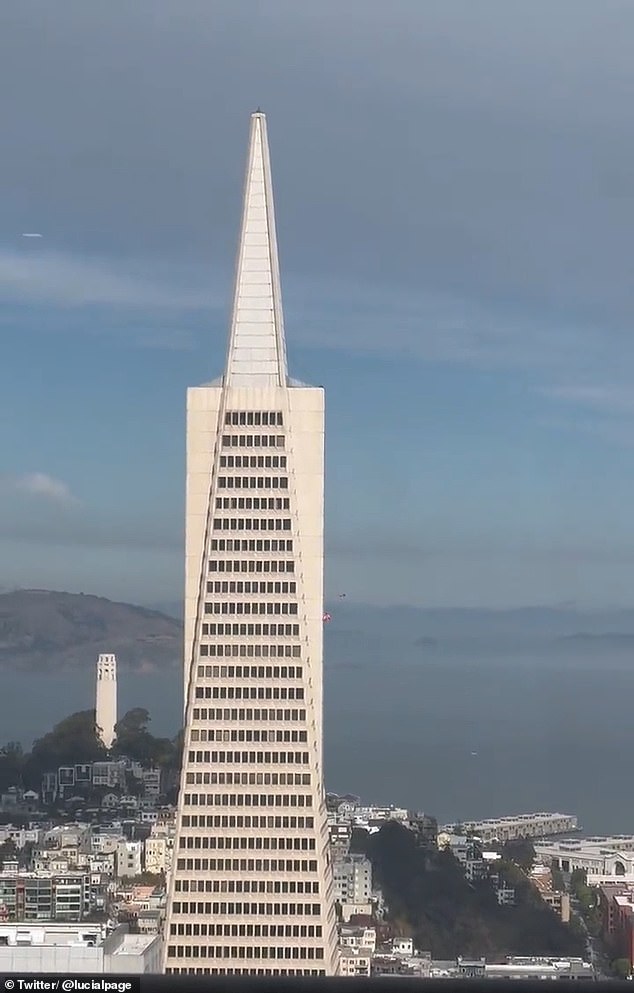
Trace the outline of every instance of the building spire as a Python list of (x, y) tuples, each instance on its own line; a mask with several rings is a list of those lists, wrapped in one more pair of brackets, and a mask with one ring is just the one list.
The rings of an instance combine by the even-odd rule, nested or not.
[(238, 253), (235, 290), (226, 373), (225, 385), (237, 387), (267, 387), (287, 385), (287, 370), (279, 269), (270, 164), (265, 115), (259, 111), (252, 115), (241, 233)]

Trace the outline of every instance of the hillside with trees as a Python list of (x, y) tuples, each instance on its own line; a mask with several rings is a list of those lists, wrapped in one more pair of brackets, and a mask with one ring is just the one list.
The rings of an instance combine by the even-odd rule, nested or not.
[(565, 925), (543, 901), (521, 867), (505, 858), (496, 867), (504, 881), (516, 891), (516, 906), (499, 906), (491, 879), (468, 882), (462, 868), (450, 851), (428, 851), (418, 846), (414, 834), (395, 822), (387, 822), (377, 833), (355, 832), (354, 848), (366, 854), (372, 863), (376, 881), (382, 890), (389, 910), (389, 917), (400, 933), (413, 937), (418, 948), (432, 953), (436, 959), (454, 959), (458, 956), (486, 956), (489, 961), (503, 960), (506, 955), (584, 955), (585, 943), (584, 931), (575, 925)]
[(123, 716), (116, 726), (116, 735), (112, 749), (108, 752), (98, 737), (94, 710), (80, 711), (67, 717), (54, 726), (52, 730), (34, 742), (31, 752), (25, 752), (18, 742), (10, 742), (0, 749), (0, 793), (14, 786), (39, 792), (43, 774), (64, 765), (84, 764), (123, 756), (139, 763), (145, 768), (160, 768), (163, 772), (177, 774), (182, 758), (182, 731), (174, 739), (154, 737), (149, 730), (150, 714), (144, 708), (134, 708)]

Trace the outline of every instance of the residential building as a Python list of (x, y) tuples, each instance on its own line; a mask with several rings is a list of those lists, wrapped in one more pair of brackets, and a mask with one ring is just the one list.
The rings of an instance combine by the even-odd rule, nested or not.
[(143, 870), (143, 857), (144, 843), (140, 841), (118, 841), (116, 851), (116, 874), (119, 879), (139, 876)]
[(188, 391), (187, 444), (185, 635), (185, 745), (176, 830), (175, 863), (170, 875), (165, 968), (168, 973), (326, 975), (337, 974), (337, 937), (323, 777), (322, 730), (324, 402), (323, 390), (288, 379), (266, 122), (263, 113), (252, 115), (243, 217), (227, 363), (222, 379)]
[(371, 953), (375, 953), (377, 940), (376, 928), (365, 925), (344, 925), (339, 926), (339, 940), (341, 946), (357, 949), (364, 948), (370, 949)]
[(436, 818), (421, 812), (410, 813), (407, 827), (416, 835), (419, 846), (423, 848), (431, 849), (437, 846), (438, 828), (438, 824)]
[(161, 791), (161, 773), (160, 769), (145, 769), (142, 771), (143, 793), (143, 805), (153, 807), (158, 804)]
[(427, 953), (417, 953), (409, 957), (382, 952), (373, 956), (371, 964), (371, 973), (372, 977), (393, 976), (427, 978), (431, 975), (431, 955)]
[(549, 866), (537, 863), (532, 869), (529, 878), (541, 896), (543, 901), (556, 912), (564, 924), (570, 922), (570, 894), (554, 889), (552, 872)]
[(372, 953), (372, 948), (359, 946), (341, 945), (339, 952), (340, 975), (348, 977), (370, 977), (371, 973)]
[(626, 884), (616, 885), (600, 886), (597, 891), (602, 924), (602, 936), (603, 942), (613, 958), (626, 958), (630, 965), (630, 969), (634, 970), (634, 887)]
[(174, 842), (174, 834), (169, 834), (162, 829), (153, 830), (149, 837), (144, 840), (144, 857), (145, 871), (157, 874), (169, 872), (172, 865)]
[(80, 922), (91, 909), (90, 892), (90, 873), (67, 873), (60, 875), (51, 875), (35, 872), (13, 872), (1, 871), (0, 876), (0, 920), (7, 922), (65, 921), (72, 922)]
[(334, 897), (337, 902), (342, 903), (366, 904), (371, 901), (372, 887), (372, 866), (369, 860), (361, 854), (350, 854), (333, 861), (334, 891)]
[(332, 859), (336, 859), (347, 855), (349, 851), (352, 831), (350, 824), (331, 823), (329, 828), (330, 836), (330, 846)]
[(350, 903), (344, 902), (338, 903), (337, 908), (340, 920), (344, 923), (349, 923), (351, 918), (366, 917), (372, 918), (377, 912), (377, 908), (375, 900), (375, 893), (371, 901), (360, 903)]

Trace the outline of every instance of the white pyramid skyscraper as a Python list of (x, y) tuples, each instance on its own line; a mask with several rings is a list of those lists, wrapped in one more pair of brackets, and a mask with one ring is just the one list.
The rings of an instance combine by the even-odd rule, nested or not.
[(170, 880), (165, 938), (165, 971), (176, 974), (247, 975), (334, 975), (338, 971), (332, 875), (323, 785), (322, 720), (324, 392), (288, 379), (266, 122), (262, 113), (252, 115), (242, 226), (226, 370), (220, 381), (188, 390), (187, 441), (185, 643), (185, 742), (174, 862)]

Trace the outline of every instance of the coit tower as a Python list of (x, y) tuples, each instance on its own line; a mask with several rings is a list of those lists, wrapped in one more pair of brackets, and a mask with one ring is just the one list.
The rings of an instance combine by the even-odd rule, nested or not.
[(97, 661), (96, 684), (96, 722), (97, 734), (106, 748), (110, 749), (114, 741), (117, 718), (117, 666), (115, 654), (99, 654)]

